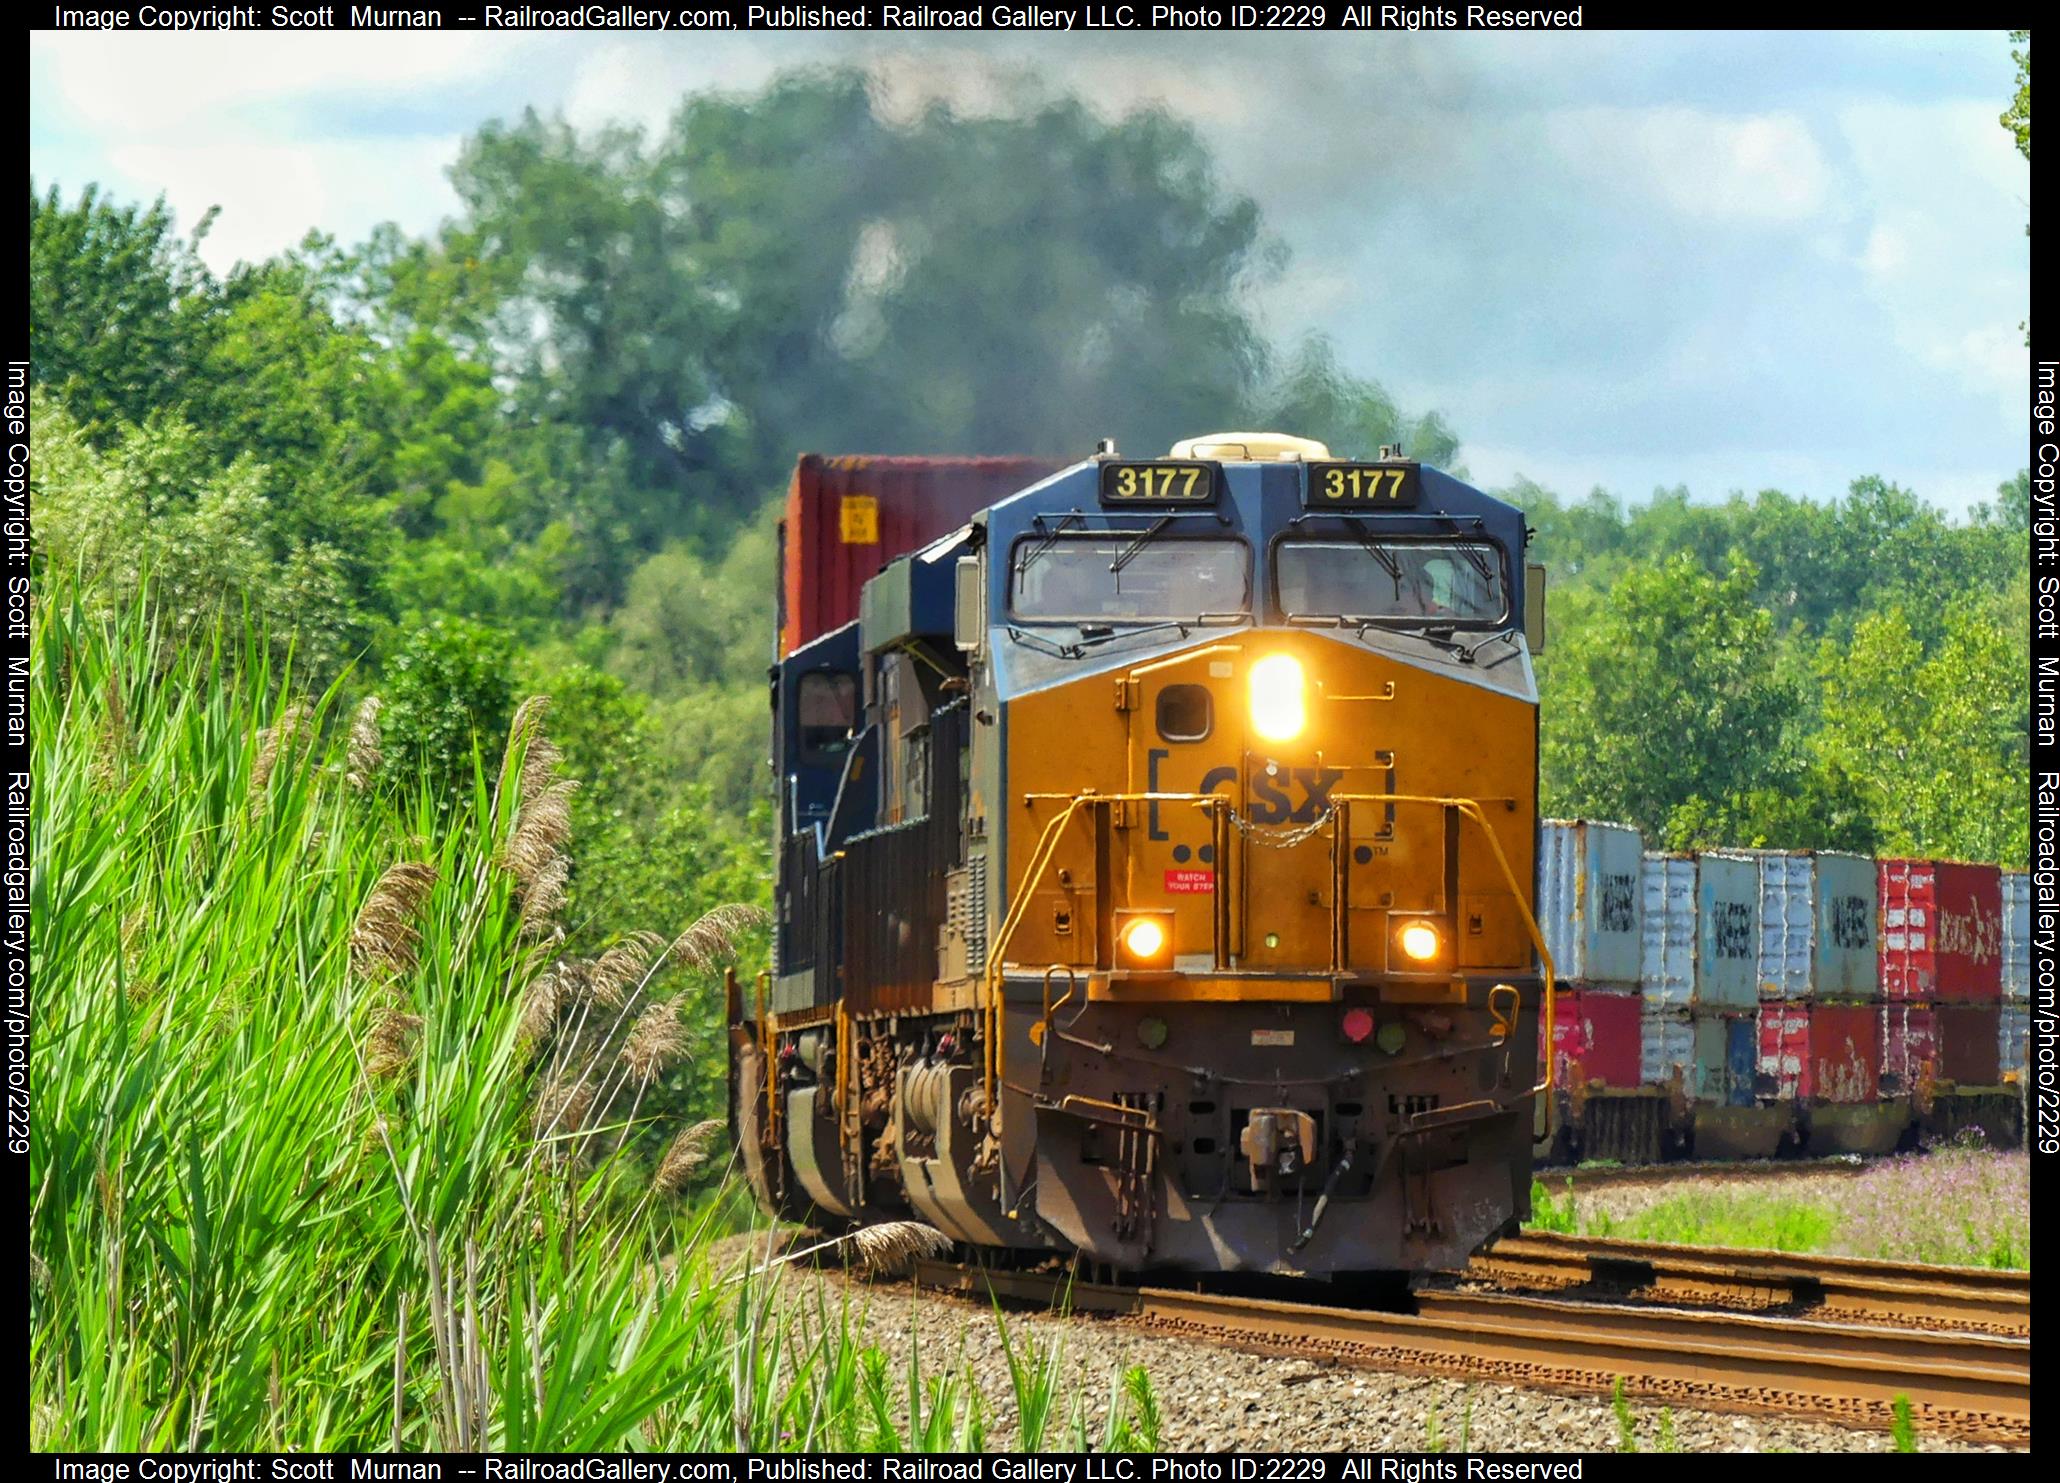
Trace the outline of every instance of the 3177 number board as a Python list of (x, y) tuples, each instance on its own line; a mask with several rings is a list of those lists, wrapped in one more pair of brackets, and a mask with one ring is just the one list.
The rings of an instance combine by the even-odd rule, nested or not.
[(1100, 499), (1106, 505), (1198, 505), (1214, 503), (1217, 496), (1218, 466), (1203, 462), (1159, 461), (1147, 463), (1104, 462), (1100, 469)]
[(1318, 462), (1308, 465), (1303, 505), (1312, 510), (1415, 508), (1421, 499), (1421, 465), (1417, 463), (1370, 463)]

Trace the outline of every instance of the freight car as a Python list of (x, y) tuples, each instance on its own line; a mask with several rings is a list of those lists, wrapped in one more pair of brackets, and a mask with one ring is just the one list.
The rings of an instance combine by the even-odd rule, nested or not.
[[(803, 462), (785, 529), (781, 657), (772, 674), (779, 855), (772, 968), (730, 993), (731, 1117), (748, 1182), (767, 1209), (827, 1227), (914, 1216), (965, 1243), (1026, 1253), (1072, 1253), (1113, 1267), (1320, 1274), (1448, 1268), (1527, 1215), (1541, 1023), (1550, 1016), (1551, 968), (1534, 915), (1538, 705), (1531, 661), (1542, 633), (1543, 573), (1526, 565), (1522, 512), (1392, 449), (1359, 461), (1281, 434), (1224, 434), (1180, 443), (1164, 458), (1124, 459), (1112, 448), (1000, 494), (939, 468), (904, 469), (926, 492), (880, 490), (867, 461)], [(855, 563), (882, 564), (850, 599)]]
[(1549, 1163), (1590, 1157), (1636, 1164), (1689, 1155), (1702, 1160), (1794, 1154), (1877, 1154), (1974, 1127), (2005, 1147), (2020, 1141), (2023, 1119), (2024, 875), (1990, 865), (1819, 852), (1720, 850), (1691, 854), (1643, 853), (1637, 832), (1619, 824), (1545, 820), (1540, 921), (1565, 978), (1551, 1035), (1554, 1093), (1538, 1105), (1538, 1156)]

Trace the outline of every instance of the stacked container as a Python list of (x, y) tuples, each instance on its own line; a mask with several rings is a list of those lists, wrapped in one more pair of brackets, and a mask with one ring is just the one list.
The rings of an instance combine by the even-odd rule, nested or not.
[[(2002, 1024), (2006, 914), (2001, 873), (1993, 866), (1891, 857), (1878, 862), (1884, 1073), (1901, 1076), (1901, 1090), (1914, 1093), (1933, 1085), (1947, 1089), (1994, 1087), (2001, 1082), (2005, 1034)], [(1911, 1045), (1929, 1043), (1929, 1063), (1911, 1054)], [(1924, 1023), (1929, 1035), (1914, 1035), (1911, 1027)], [(1900, 1057), (1894, 1031), (1903, 1028)]]
[[(1832, 852), (1748, 852), (1758, 865), (1759, 929), (1757, 960), (1760, 1036), (1759, 1073), (1774, 1080), (1777, 1096), (1842, 1104), (1872, 1103), (1877, 1097), (1880, 1064), (1879, 967), (1874, 943), (1879, 884), (1873, 860)], [(1865, 1067), (1854, 1067), (1851, 1056), (1864, 1047)]]
[(1642, 840), (1636, 829), (1600, 821), (1547, 821), (1541, 827), (1538, 918), (1554, 964), (1559, 990), (1551, 1051), (1554, 1084), (1563, 1090), (1634, 1090), (1641, 1085), (1640, 982), (1641, 956), (1640, 919)]
[(2029, 1028), (2031, 895), (2028, 874), (2022, 871), (2001, 871), (1999, 882), (2001, 949), (2000, 974), (2002, 1003), (1999, 1016), (1999, 1069), (2005, 1076), (2015, 1074), (2021, 1077), (2026, 1068), (2026, 1052)]

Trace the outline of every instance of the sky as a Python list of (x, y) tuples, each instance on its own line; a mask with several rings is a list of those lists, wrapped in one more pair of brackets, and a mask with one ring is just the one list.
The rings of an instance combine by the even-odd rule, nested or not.
[(30, 170), (39, 190), (95, 182), (122, 199), (166, 197), (185, 227), (221, 207), (203, 253), (217, 270), (293, 246), (311, 227), (353, 242), (383, 220), (426, 233), (458, 207), (446, 174), (471, 130), (530, 106), (587, 128), (620, 121), (661, 128), (686, 92), (753, 89), (784, 68), (842, 62), (872, 68), (891, 107), (944, 94), (970, 112), (1006, 107), (1028, 77), (1112, 113), (1161, 106), (1189, 120), (1214, 150), (1225, 184), (1256, 199), (1286, 263), (1255, 295), (1263, 326), (1284, 342), (1314, 330), (1332, 337), (1347, 368), (1383, 383), (1407, 411), (1440, 410), (1460, 435), (1465, 472), (1492, 488), (1525, 476), (1571, 497), (1598, 486), (1633, 500), (1677, 484), (1704, 498), (1768, 488), (1833, 499), (1857, 476), (1879, 473), (1956, 512), (1984, 499), (2026, 462), (2029, 167), (1996, 119), (2016, 87), (2008, 37), (1998, 32), (1123, 35), (861, 33), (706, 35), (91, 34), (42, 32), (30, 37)]

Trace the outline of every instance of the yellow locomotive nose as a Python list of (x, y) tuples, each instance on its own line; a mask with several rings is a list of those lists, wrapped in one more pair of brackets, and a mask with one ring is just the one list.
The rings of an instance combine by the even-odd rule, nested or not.
[(1291, 740), (1300, 734), (1306, 722), (1305, 679), (1301, 663), (1289, 654), (1275, 654), (1260, 660), (1251, 668), (1249, 679), (1251, 722), (1254, 730), (1264, 740), (1279, 742)]

